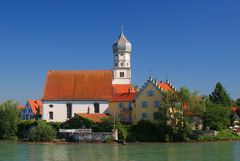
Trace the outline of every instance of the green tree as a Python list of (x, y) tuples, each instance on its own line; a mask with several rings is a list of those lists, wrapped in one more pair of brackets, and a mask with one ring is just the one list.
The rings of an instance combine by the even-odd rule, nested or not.
[(169, 141), (183, 141), (187, 139), (187, 137), (191, 130), (190, 129), (187, 121), (183, 116), (183, 104), (187, 101), (189, 100), (190, 94), (189, 90), (185, 88), (183, 88), (178, 93), (173, 91), (169, 91), (163, 94), (163, 97), (161, 103), (161, 107), (159, 108), (159, 112), (160, 116), (166, 115), (164, 116), (166, 117), (162, 117), (162, 119), (166, 119), (160, 122), (160, 124), (164, 125), (164, 121), (166, 122), (165, 124), (166, 128), (165, 131), (167, 132), (167, 136), (166, 140)]
[(36, 113), (35, 120), (37, 120), (41, 119), (41, 111), (39, 107), (38, 106)]
[(223, 85), (219, 82), (218, 82), (215, 87), (214, 91), (209, 95), (210, 101), (211, 101), (216, 104), (221, 105), (225, 107), (230, 107), (231, 105), (231, 99), (229, 95)]
[(3, 139), (17, 139), (17, 135), (16, 137), (18, 127), (19, 117), (19, 110), (17, 109), (18, 103), (14, 102), (11, 100), (7, 100), (7, 101), (0, 105), (0, 138)]
[(239, 97), (236, 101), (236, 105), (238, 109), (239, 108), (240, 110), (240, 99)]
[(191, 94), (188, 105), (189, 105), (189, 110), (191, 110), (192, 114), (199, 116), (203, 116), (202, 115), (206, 110), (206, 104), (204, 99), (205, 98), (201, 96), (196, 92), (195, 92), (191, 93)]
[(206, 113), (205, 111), (203, 117), (204, 121), (204, 125), (206, 129), (207, 127), (212, 130), (222, 130), (227, 128), (230, 124), (230, 109), (226, 107), (222, 107), (221, 105), (215, 104), (211, 102), (208, 102), (206, 106)]
[(179, 91), (178, 92), (179, 98), (182, 104), (189, 102), (191, 95), (190, 90), (186, 87), (181, 87)]

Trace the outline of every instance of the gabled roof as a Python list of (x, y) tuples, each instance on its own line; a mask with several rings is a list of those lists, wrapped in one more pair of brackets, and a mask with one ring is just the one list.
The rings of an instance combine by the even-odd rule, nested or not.
[(170, 90), (174, 92), (176, 92), (176, 88), (167, 80), (166, 82), (159, 82), (155, 80), (154, 80), (150, 77), (144, 85), (140, 90), (137, 95), (137, 98), (147, 86), (148, 84), (152, 84), (159, 92), (163, 92), (163, 93), (168, 91)]
[(38, 100), (28, 100), (27, 104), (31, 107), (33, 113), (35, 116), (39, 107), (40, 109), (40, 115), (42, 115), (42, 101)]
[(112, 94), (112, 71), (110, 70), (79, 70), (77, 71), (50, 71), (48, 72), (45, 86), (43, 94), (42, 100), (107, 100), (111, 98)]
[(109, 116), (103, 113), (96, 113), (92, 114), (84, 113), (75, 113), (75, 115), (76, 115), (83, 118), (88, 119), (94, 122), (102, 122), (102, 118), (103, 119), (109, 118)]

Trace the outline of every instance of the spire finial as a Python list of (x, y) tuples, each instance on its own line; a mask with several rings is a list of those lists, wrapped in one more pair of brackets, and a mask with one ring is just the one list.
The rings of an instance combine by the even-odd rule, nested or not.
[(123, 24), (121, 24), (121, 34), (123, 34)]

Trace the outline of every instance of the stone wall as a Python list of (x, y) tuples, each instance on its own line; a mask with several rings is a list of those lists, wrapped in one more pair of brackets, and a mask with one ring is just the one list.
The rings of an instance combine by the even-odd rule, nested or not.
[(114, 141), (118, 140), (118, 134), (117, 130), (113, 130), (113, 132), (92, 132), (76, 133), (60, 133), (60, 137), (63, 138), (68, 141), (81, 142), (105, 142)]

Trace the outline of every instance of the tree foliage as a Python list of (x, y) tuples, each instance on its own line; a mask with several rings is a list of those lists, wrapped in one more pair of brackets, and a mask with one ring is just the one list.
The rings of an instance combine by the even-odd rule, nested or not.
[(239, 97), (236, 101), (236, 105), (238, 109), (239, 108), (240, 110), (240, 99)]
[(222, 107), (221, 105), (215, 104), (211, 102), (208, 102), (206, 106), (206, 111), (203, 116), (205, 129), (207, 127), (212, 130), (222, 130), (227, 128), (230, 123), (230, 109), (226, 107)]
[(209, 95), (210, 101), (211, 101), (216, 104), (221, 105), (225, 107), (230, 107), (232, 102), (231, 103), (231, 99), (228, 93), (224, 87), (220, 82), (218, 82), (215, 87), (214, 91)]
[(7, 101), (0, 105), (0, 138), (3, 139), (17, 139), (17, 135), (16, 137), (18, 126), (19, 116), (20, 114), (18, 109), (17, 108), (18, 103), (16, 103), (11, 100), (7, 100)]

